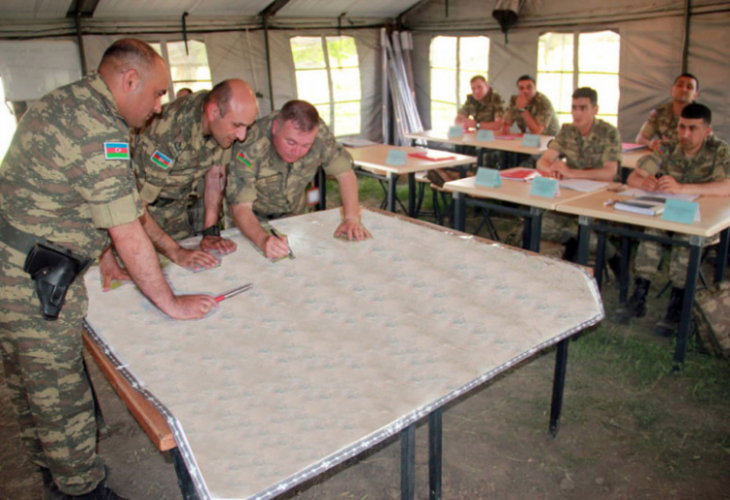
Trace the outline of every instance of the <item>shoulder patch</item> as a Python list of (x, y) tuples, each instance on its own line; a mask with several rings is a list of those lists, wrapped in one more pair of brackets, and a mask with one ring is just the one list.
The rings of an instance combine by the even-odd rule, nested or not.
[(173, 160), (162, 153), (158, 149), (151, 157), (151, 161), (155, 164), (161, 168), (165, 170), (169, 168), (173, 164)]
[(236, 156), (236, 159), (241, 162), (245, 165), (250, 168), (253, 168), (253, 165), (249, 159), (248, 159), (243, 151), (239, 151)]
[(110, 160), (130, 160), (130, 151), (128, 142), (104, 142), (104, 151), (105, 159)]

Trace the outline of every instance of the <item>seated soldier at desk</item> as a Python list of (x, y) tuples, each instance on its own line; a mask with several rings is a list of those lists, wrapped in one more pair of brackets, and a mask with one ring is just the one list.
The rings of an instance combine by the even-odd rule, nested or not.
[(510, 105), (504, 116), (503, 129), (503, 134), (509, 134), (511, 125), (515, 122), (522, 133), (541, 134), (554, 136), (558, 133), (560, 126), (551, 101), (543, 94), (537, 91), (535, 81), (531, 75), (523, 75), (517, 80), (518, 94), (511, 96)]
[(314, 178), (318, 168), (322, 166), (327, 174), (335, 176), (339, 184), (344, 214), (344, 219), (334, 234), (345, 236), (350, 240), (362, 240), (370, 235), (360, 223), (357, 179), (352, 167), (352, 160), (321, 119), (315, 107), (306, 101), (293, 100), (286, 103), (282, 109), (258, 120), (249, 131), (247, 141), (234, 145), (233, 156), (227, 172), (227, 196), (234, 222), (244, 235), (260, 248), (267, 258), (275, 259), (287, 256), (290, 252), (286, 238), (267, 233), (263, 228), (259, 219), (268, 220), (304, 213), (308, 199), (307, 188)]
[(465, 130), (472, 129), (482, 129), (501, 130), (502, 126), (502, 116), (504, 112), (504, 102), (502, 97), (495, 91), (489, 85), (484, 77), (479, 74), (471, 78), (470, 82), (472, 93), (468, 95), (465, 103), (459, 111), (455, 121), (455, 125), (461, 125)]
[(699, 90), (699, 82), (693, 74), (684, 73), (675, 79), (674, 83), (670, 90), (672, 101), (658, 107), (652, 111), (649, 118), (643, 125), (636, 139), (636, 143), (647, 145), (654, 151), (663, 143), (668, 143), (677, 139), (677, 129), (681, 112), (685, 106), (692, 103), (697, 98)]
[[(655, 192), (709, 196), (730, 196), (730, 145), (711, 134), (711, 110), (700, 103), (691, 103), (682, 109), (677, 132), (678, 139), (667, 146), (666, 151), (659, 156), (649, 155), (642, 157), (627, 180), (629, 186)], [(633, 294), (625, 305), (618, 310), (616, 318), (625, 323), (633, 317), (642, 318), (646, 313), (646, 301), (651, 279), (656, 272), (662, 257), (662, 245), (656, 242), (641, 240), (635, 260), (635, 288)], [(654, 332), (659, 335), (671, 336), (676, 333), (682, 309), (689, 251), (684, 247), (672, 247), (669, 272), (673, 286), (669, 305), (664, 318), (657, 323)], [(645, 229), (647, 234), (667, 236), (667, 232), (654, 229)], [(688, 237), (674, 234), (674, 239), (688, 239)], [(718, 242), (716, 236), (706, 244)]]
[[(584, 179), (607, 182), (613, 181), (617, 174), (622, 149), (619, 131), (612, 125), (595, 117), (598, 112), (597, 93), (593, 88), (584, 87), (575, 90), (572, 96), (571, 112), (574, 123), (564, 124), (554, 140), (550, 142), (548, 149), (537, 162), (537, 169), (545, 176), (560, 179)], [(550, 212), (543, 219), (542, 233), (543, 239), (566, 245), (563, 259), (573, 261), (577, 258), (577, 220), (573, 217)], [(614, 247), (608, 243), (606, 254), (611, 269), (618, 275), (620, 259)], [(591, 239), (591, 248), (595, 246), (594, 235)]]

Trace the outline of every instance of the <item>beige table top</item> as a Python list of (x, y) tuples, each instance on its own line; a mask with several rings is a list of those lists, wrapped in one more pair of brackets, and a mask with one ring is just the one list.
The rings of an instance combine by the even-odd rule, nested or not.
[(397, 146), (379, 144), (375, 145), (355, 148), (344, 148), (351, 154), (356, 165), (369, 170), (377, 170), (399, 174), (406, 174), (420, 171), (476, 164), (478, 158), (471, 156), (432, 150), (436, 153), (447, 154), (455, 158), (439, 161), (432, 161), (406, 155), (406, 164), (402, 166), (388, 165), (386, 161), (390, 150), (401, 150), (407, 153), (430, 151), (424, 148)]
[(496, 139), (493, 141), (485, 142), (476, 140), (477, 132), (469, 132), (457, 138), (449, 138), (447, 132), (441, 132), (432, 130), (415, 133), (407, 133), (406, 137), (410, 139), (421, 139), (446, 143), (486, 148), (487, 149), (519, 153), (533, 155), (539, 154), (547, 149), (548, 142), (554, 138), (553, 136), (541, 135), (541, 144), (539, 148), (531, 147), (526, 147), (521, 145), (521, 138), (511, 139)]
[(531, 183), (520, 181), (502, 179), (502, 186), (494, 188), (476, 185), (476, 177), (470, 177), (445, 183), (443, 187), (446, 191), (464, 193), (474, 197), (501, 200), (553, 211), (560, 203), (584, 197), (591, 194), (563, 188), (555, 198), (549, 198), (540, 196), (530, 195)]
[(632, 199), (616, 193), (603, 190), (580, 198), (567, 201), (558, 205), (557, 211), (577, 215), (583, 215), (599, 219), (636, 225), (686, 234), (707, 237), (712, 236), (730, 226), (730, 199), (723, 197), (701, 197), (695, 201), (699, 202), (701, 221), (690, 225), (662, 220), (661, 216), (649, 216), (616, 210), (611, 206), (603, 206), (610, 199), (619, 200)]

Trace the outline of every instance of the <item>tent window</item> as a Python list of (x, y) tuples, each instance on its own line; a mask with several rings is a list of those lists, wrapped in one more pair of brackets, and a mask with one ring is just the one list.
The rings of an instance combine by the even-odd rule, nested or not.
[(5, 99), (4, 90), (2, 84), (2, 80), (0, 77), (0, 163), (4, 158), (16, 129), (16, 121), (15, 117), (11, 112), (9, 108), (9, 103), (6, 103)]
[(358, 135), (361, 131), (361, 92), (359, 62), (355, 40), (348, 36), (319, 36), (315, 37), (292, 37), (290, 41), (295, 69), (298, 98), (309, 102), (317, 108), (322, 119), (332, 130), (336, 136)]
[[(182, 88), (188, 87), (194, 91), (213, 89), (212, 81), (205, 44), (199, 41), (188, 40), (188, 53), (186, 55), (185, 42), (166, 42), (150, 44), (165, 60), (170, 70), (173, 97)], [(169, 98), (163, 98), (163, 102), (169, 102)]]
[(598, 92), (599, 102), (599, 112), (598, 117), (617, 126), (618, 122), (618, 109), (620, 93), (619, 80), (620, 34), (611, 31), (580, 33), (547, 33), (540, 36), (538, 44), (538, 89), (549, 97), (557, 111), (561, 123), (569, 123), (573, 120), (570, 114), (571, 94), (576, 87), (592, 87)]
[(483, 36), (469, 37), (460, 37), (438, 36), (432, 39), (430, 50), (431, 93), (431, 128), (435, 130), (447, 130), (453, 123), (461, 104), (466, 100), (467, 95), (471, 93), (470, 80), (474, 75), (483, 75), (488, 81), (489, 38)]

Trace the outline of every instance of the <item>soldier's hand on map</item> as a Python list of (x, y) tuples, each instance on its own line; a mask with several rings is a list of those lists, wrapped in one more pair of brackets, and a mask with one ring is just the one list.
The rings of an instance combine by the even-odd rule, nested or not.
[(220, 236), (204, 236), (199, 244), (202, 251), (209, 252), (214, 251), (223, 255), (231, 253), (236, 250), (237, 246), (232, 240), (224, 238)]
[(350, 241), (360, 241), (371, 237), (370, 233), (367, 230), (358, 220), (352, 219), (345, 219), (338, 227), (335, 233), (335, 237), (345, 237)]
[(206, 252), (198, 250), (190, 250), (180, 247), (170, 256), (171, 260), (176, 264), (187, 269), (197, 270), (205, 268), (212, 268), (219, 265), (219, 260), (212, 255)]
[(128, 272), (119, 265), (112, 251), (110, 246), (104, 251), (100, 257), (100, 271), (102, 278), (102, 289), (105, 293), (111, 289), (112, 282), (116, 280), (121, 281), (128, 281), (132, 279)]
[(165, 311), (171, 318), (181, 320), (188, 320), (201, 318), (213, 309), (217, 307), (217, 303), (214, 298), (208, 295), (180, 295), (175, 297), (170, 311)]
[(265, 257), (271, 260), (276, 260), (289, 256), (289, 249), (287, 237), (285, 236), (278, 237), (270, 234), (265, 241), (263, 250)]
[(683, 186), (675, 179), (669, 175), (664, 175), (657, 180), (657, 190), (662, 192), (674, 194), (681, 194)]

